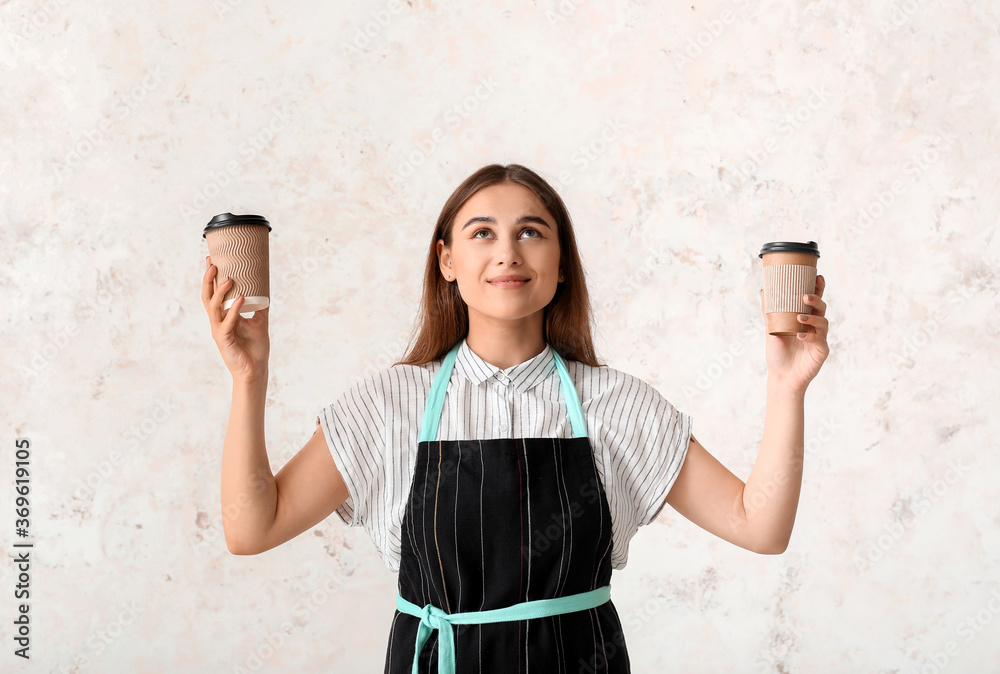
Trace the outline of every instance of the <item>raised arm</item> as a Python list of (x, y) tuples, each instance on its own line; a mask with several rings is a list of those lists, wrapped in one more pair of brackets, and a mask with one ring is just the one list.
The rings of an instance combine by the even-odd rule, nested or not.
[(324, 519), (346, 500), (348, 491), (329, 450), (320, 425), (301, 450), (274, 477), (270, 468), (265, 445), (264, 426), (269, 344), (267, 319), (268, 309), (258, 310), (250, 320), (240, 317), (241, 296), (226, 313), (221, 308), (222, 298), (229, 286), (229, 280), (215, 285), (216, 269), (206, 257), (206, 272), (203, 279), (202, 298), (209, 317), (213, 337), (232, 376), (233, 393), (222, 458), (221, 483), (221, 503), (226, 544), (232, 554), (257, 554), (285, 542)]
[(803, 401), (801, 396), (788, 396), (769, 387), (764, 435), (757, 460), (746, 484), (709, 453), (692, 435), (684, 464), (666, 499), (668, 504), (696, 525), (735, 545), (760, 554), (780, 554), (786, 550), (791, 534), (801, 488), (803, 444)]
[(249, 541), (245, 548), (231, 551), (237, 554), (257, 554), (271, 549), (297, 536), (322, 521), (337, 509), (348, 497), (348, 490), (330, 452), (321, 427), (317, 426), (313, 435), (304, 446), (275, 476), (276, 493), (274, 514), (270, 524), (264, 527), (257, 539)]
[[(768, 371), (764, 430), (756, 462), (745, 484), (718, 461), (692, 436), (685, 462), (665, 501), (687, 518), (704, 529), (736, 545), (761, 554), (780, 554), (786, 550), (791, 536), (801, 488), (804, 447), (804, 396), (809, 382), (814, 378), (828, 355), (826, 304), (821, 298), (825, 287), (825, 278), (817, 276), (817, 294), (805, 296), (804, 301), (813, 307), (813, 313), (800, 320), (808, 326), (808, 332), (793, 336), (766, 335), (766, 352)], [(764, 311), (762, 290), (760, 310)]]

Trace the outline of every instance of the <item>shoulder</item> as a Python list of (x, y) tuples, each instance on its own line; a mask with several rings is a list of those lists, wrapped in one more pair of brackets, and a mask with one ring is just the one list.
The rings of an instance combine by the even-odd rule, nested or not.
[(582, 404), (608, 413), (637, 419), (676, 415), (679, 411), (655, 386), (640, 377), (629, 372), (608, 366), (594, 367), (575, 361), (566, 361), (568, 370), (579, 391)]
[(343, 392), (340, 398), (364, 398), (374, 401), (385, 401), (416, 394), (429, 389), (433, 381), (434, 376), (441, 366), (441, 361), (433, 361), (422, 365), (406, 365), (398, 364), (373, 372), (363, 373), (349, 386)]
[(608, 366), (595, 367), (576, 361), (566, 361), (568, 371), (578, 386), (595, 396), (604, 396), (615, 393), (647, 396), (660, 395), (652, 385), (634, 374)]

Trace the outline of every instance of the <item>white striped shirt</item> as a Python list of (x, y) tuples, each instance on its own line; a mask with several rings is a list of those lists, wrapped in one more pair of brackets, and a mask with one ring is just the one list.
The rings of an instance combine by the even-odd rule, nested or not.
[[(428, 395), (442, 359), (419, 366), (397, 365), (365, 378), (343, 392), (335, 402), (320, 409), (317, 421), (322, 427), (329, 448), (350, 494), (336, 512), (348, 526), (364, 526), (387, 567), (395, 573), (400, 569), (401, 524), (409, 494), (420, 429)], [(612, 569), (622, 569), (627, 561), (629, 541), (638, 529), (655, 519), (680, 470), (688, 449), (692, 417), (679, 411), (649, 384), (630, 374), (607, 367), (591, 367), (576, 361), (564, 360), (578, 392), (598, 472), (609, 502), (613, 534)], [(503, 370), (484, 361), (462, 341), (446, 393), (436, 440), (545, 437), (573, 438), (573, 432), (550, 345), (530, 360)]]

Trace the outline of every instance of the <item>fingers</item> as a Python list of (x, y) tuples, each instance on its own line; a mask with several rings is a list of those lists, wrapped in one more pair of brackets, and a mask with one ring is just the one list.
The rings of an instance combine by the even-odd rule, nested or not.
[(221, 283), (215, 284), (218, 268), (210, 262), (210, 258), (206, 258), (206, 271), (203, 278), (202, 297), (203, 303), (209, 316), (210, 322), (214, 325), (229, 317), (223, 313), (221, 306), (225, 295), (232, 285), (232, 278), (227, 278)]
[(812, 314), (816, 316), (825, 316), (825, 313), (827, 306), (826, 302), (819, 298), (818, 294), (814, 295), (804, 295), (803, 298), (804, 303), (812, 307)]
[(206, 271), (203, 277), (202, 297), (203, 303), (207, 310), (213, 294), (213, 280), (215, 273), (215, 269), (211, 264), (209, 258), (206, 258)]
[(215, 322), (223, 321), (229, 316), (222, 307), (224, 297), (230, 289), (232, 284), (232, 279), (228, 278), (222, 282), (218, 284), (215, 290), (210, 303), (210, 312), (215, 318)]
[(826, 334), (828, 330), (829, 324), (828, 320), (824, 317), (813, 314), (799, 314), (797, 320), (801, 323), (812, 329), (806, 333), (799, 333), (800, 335), (804, 334), (808, 336), (818, 333)]
[(825, 315), (827, 304), (821, 297), (825, 289), (826, 284), (825, 279), (821, 274), (816, 276), (816, 294), (808, 294), (803, 297), (804, 303), (813, 308), (811, 314), (800, 314), (798, 320), (812, 329), (798, 335), (800, 339), (808, 340), (818, 337), (825, 339), (828, 332), (829, 322)]
[[(241, 293), (235, 299), (228, 309), (221, 326), (225, 334), (226, 333), (230, 333), (234, 331), (236, 323), (239, 317), (239, 313), (240, 309), (244, 303), (245, 299)], [(228, 278), (227, 282), (231, 280)]]
[(830, 351), (827, 338), (828, 332), (828, 324), (825, 318), (820, 317), (810, 316), (806, 323), (812, 326), (807, 328), (807, 332), (797, 333), (797, 341), (813, 344), (818, 348), (819, 352), (827, 355)]

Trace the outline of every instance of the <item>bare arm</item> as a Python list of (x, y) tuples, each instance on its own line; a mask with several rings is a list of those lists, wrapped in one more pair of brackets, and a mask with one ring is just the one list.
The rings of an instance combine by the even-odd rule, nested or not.
[(786, 550), (792, 533), (801, 488), (804, 453), (804, 392), (791, 391), (769, 377), (767, 387), (767, 398), (764, 431), (760, 449), (753, 468), (747, 480), (742, 499), (746, 515), (744, 526), (751, 530), (759, 551), (771, 554), (780, 554)]
[(221, 500), (225, 538), (228, 549), (235, 554), (245, 554), (273, 520), (277, 499), (276, 483), (269, 466), (264, 439), (264, 426), (267, 377), (265, 372), (261, 379), (250, 382), (239, 379), (233, 381), (232, 403), (223, 450), (221, 477)]
[[(819, 371), (830, 352), (827, 340), (829, 320), (826, 316), (827, 304), (822, 298), (826, 288), (826, 279), (821, 275), (816, 276), (816, 292), (802, 296), (803, 302), (812, 308), (811, 314), (798, 317), (807, 328), (796, 336), (766, 335), (766, 353), (768, 368), (765, 426), (757, 460), (745, 484), (708, 453), (692, 436), (684, 465), (665, 501), (698, 526), (738, 546), (763, 554), (780, 554), (786, 550), (790, 539), (800, 495), (804, 454), (804, 397), (807, 386)], [(765, 315), (764, 293), (761, 289), (761, 313)]]
[(768, 379), (767, 406), (763, 437), (757, 459), (746, 484), (710, 454), (692, 435), (684, 464), (665, 501), (695, 524), (729, 542), (751, 551), (763, 554), (780, 554), (786, 550), (793, 527), (801, 486), (803, 455), (804, 393), (793, 393)]
[(285, 542), (324, 519), (346, 500), (348, 492), (319, 427), (307, 443), (275, 477), (271, 472), (265, 446), (264, 425), (269, 345), (267, 308), (255, 312), (252, 318), (243, 319), (238, 312), (244, 301), (241, 295), (226, 313), (220, 306), (232, 281), (215, 282), (217, 269), (206, 256), (206, 271), (203, 278), (202, 297), (215, 341), (233, 379), (232, 403), (222, 457), (221, 496), (224, 534), (228, 549), (235, 554), (257, 554)]
[(742, 499), (745, 484), (709, 453), (692, 435), (689, 442), (689, 448), (680, 472), (664, 501), (690, 521), (709, 532), (731, 543), (755, 552), (756, 546), (748, 528)]
[(223, 455), (222, 484), (223, 521), (227, 546), (232, 554), (246, 555), (262, 553), (290, 540), (323, 520), (336, 510), (348, 497), (348, 490), (328, 448), (322, 429), (319, 425), (301, 450), (274, 477), (269, 467), (263, 439), (263, 391), (243, 390), (234, 393), (234, 405)]
[(330, 452), (321, 426), (317, 425), (315, 432), (305, 445), (276, 475), (276, 504), (273, 518), (260, 537), (250, 549), (252, 553), (264, 552), (295, 537), (319, 523), (332, 513), (347, 499), (349, 492)]

